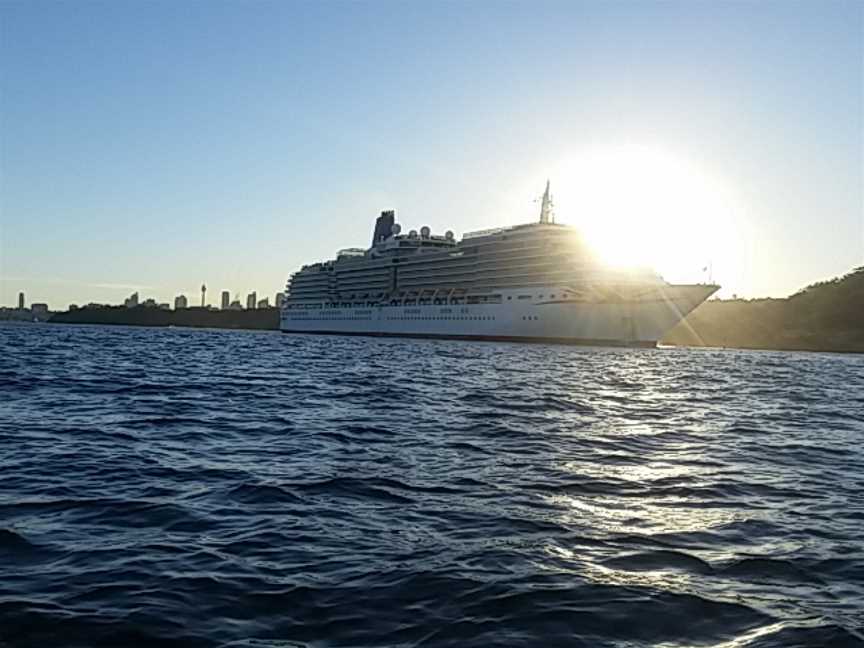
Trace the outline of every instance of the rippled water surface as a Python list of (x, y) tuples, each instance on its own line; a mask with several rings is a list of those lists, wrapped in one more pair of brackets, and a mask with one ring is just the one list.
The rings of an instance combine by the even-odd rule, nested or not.
[(863, 646), (864, 638), (864, 356), (670, 349), (639, 350), (281, 335), (277, 333), (4, 324), (0, 336), (0, 646), (155, 646), (442, 645), (465, 646)]

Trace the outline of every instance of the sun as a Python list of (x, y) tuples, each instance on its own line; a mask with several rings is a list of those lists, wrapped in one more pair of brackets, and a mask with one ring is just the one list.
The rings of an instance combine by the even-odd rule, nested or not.
[(559, 221), (576, 226), (595, 253), (608, 264), (621, 267), (652, 267), (670, 281), (702, 282), (716, 278), (713, 271), (722, 267), (727, 272), (737, 271), (735, 222), (737, 209), (728, 189), (692, 161), (655, 147), (610, 146), (586, 150), (562, 161), (550, 176)]

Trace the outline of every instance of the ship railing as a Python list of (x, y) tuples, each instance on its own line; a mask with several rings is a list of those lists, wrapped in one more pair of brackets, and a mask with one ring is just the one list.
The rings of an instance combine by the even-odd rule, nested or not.
[(347, 258), (345, 257), (353, 258), (362, 257), (366, 255), (366, 250), (362, 248), (345, 248), (338, 251), (337, 258)]
[(492, 235), (506, 231), (511, 228), (507, 227), (501, 227), (497, 228), (494, 228), (474, 231), (463, 234), (463, 240), (486, 236)]

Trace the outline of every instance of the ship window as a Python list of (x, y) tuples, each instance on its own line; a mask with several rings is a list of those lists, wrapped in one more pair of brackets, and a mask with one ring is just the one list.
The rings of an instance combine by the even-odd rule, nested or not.
[(531, 299), (531, 295), (519, 295), (518, 298), (519, 300), (530, 299)]

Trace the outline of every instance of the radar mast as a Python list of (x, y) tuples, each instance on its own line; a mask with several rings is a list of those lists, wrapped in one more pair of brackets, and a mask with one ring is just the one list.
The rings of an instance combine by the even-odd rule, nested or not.
[(550, 191), (550, 181), (547, 179), (546, 187), (542, 199), (540, 218), (540, 223), (544, 224), (555, 223), (553, 207), (553, 203)]

